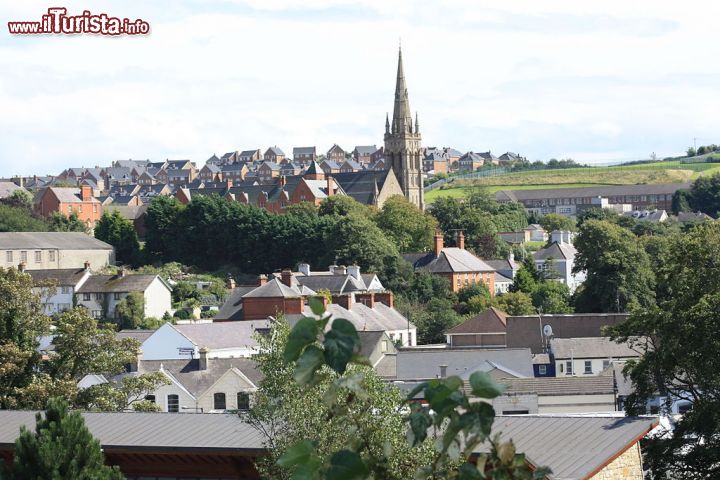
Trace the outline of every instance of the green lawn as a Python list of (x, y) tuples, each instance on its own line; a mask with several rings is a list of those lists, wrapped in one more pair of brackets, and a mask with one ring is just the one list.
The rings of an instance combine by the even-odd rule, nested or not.
[[(497, 191), (510, 189), (515, 190), (529, 190), (555, 188), (589, 187), (598, 186), (606, 186), (606, 184), (569, 183), (571, 184), (548, 184), (526, 185), (497, 185), (485, 187), (489, 192), (493, 193)], [(433, 202), (438, 198), (443, 197), (464, 198), (474, 186), (467, 186), (465, 187), (458, 187), (446, 189), (435, 189), (425, 194), (425, 201), (429, 203)]]

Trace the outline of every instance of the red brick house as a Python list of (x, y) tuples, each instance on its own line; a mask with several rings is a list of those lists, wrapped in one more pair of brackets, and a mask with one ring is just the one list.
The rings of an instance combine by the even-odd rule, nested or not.
[(95, 225), (102, 215), (102, 207), (101, 202), (92, 195), (92, 187), (89, 185), (84, 185), (80, 188), (64, 188), (50, 187), (45, 189), (40, 195), (37, 201), (36, 208), (42, 216), (48, 216), (55, 212), (61, 213), (67, 216), (74, 213), (92, 229)]

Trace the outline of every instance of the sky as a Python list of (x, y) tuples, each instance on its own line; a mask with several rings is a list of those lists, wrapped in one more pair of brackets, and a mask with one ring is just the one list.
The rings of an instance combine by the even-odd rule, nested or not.
[[(720, 44), (717, 27), (720, 1), (458, 0), (447, 1), (363, 0), (172, 0), (63, 0), (53, 2), (0, 0), (0, 176), (57, 174), (67, 167), (109, 165), (114, 159), (191, 159), (200, 165), (213, 154), (278, 145), (290, 155), (294, 146), (317, 146), (322, 153), (335, 143), (350, 151), (356, 145), (382, 145), (386, 111), (392, 111), (398, 45), (401, 40), (411, 108), (418, 112), (424, 146), (450, 146), (462, 151), (518, 152), (531, 160), (568, 157), (584, 163), (623, 161), (679, 154), (692, 144), (720, 143)], [(149, 36), (10, 36), (7, 21), (36, 20), (51, 6), (64, 6), (73, 15), (86, 10), (150, 22)]]

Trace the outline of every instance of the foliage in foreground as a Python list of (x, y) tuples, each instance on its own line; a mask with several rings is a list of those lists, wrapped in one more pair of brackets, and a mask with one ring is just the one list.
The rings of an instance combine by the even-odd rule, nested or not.
[[(422, 383), (412, 391), (404, 402), (396, 404), (389, 414), (379, 415), (367, 386), (367, 379), (373, 375), (367, 367), (367, 359), (359, 356), (360, 341), (357, 331), (348, 320), (329, 318), (319, 301), (312, 301), (311, 307), (316, 317), (301, 318), (291, 331), (284, 346), (282, 364), (291, 374), (301, 396), (319, 396), (325, 403), (324, 418), (338, 426), (335, 433), (341, 440), (329, 448), (325, 438), (326, 432), (310, 432), (285, 448), (275, 465), (290, 479), (384, 479), (399, 478), (436, 479), (527, 479), (542, 478), (549, 473), (546, 469), (533, 470), (527, 465), (524, 455), (516, 453), (512, 442), (501, 442), (498, 436), (490, 437), (495, 413), (491, 405), (483, 401), (472, 401), (464, 392), (462, 379), (454, 376)], [(472, 395), (481, 399), (492, 399), (504, 390), (485, 373), (476, 371), (469, 379)], [(398, 419), (404, 425), (408, 444), (398, 441)], [(428, 405), (411, 402), (421, 391)], [(416, 460), (411, 465), (397, 465), (398, 457)], [(388, 415), (394, 420), (393, 428), (389, 429), (381, 423)], [(479, 449), (487, 452), (478, 454), (476, 464), (472, 460)], [(370, 436), (373, 429), (383, 433), (378, 436)], [(303, 423), (305, 419), (295, 418), (295, 422)], [(321, 413), (312, 410), (305, 415)]]
[(36, 416), (36, 424), (35, 433), (22, 426), (20, 435), (15, 444), (15, 453), (12, 471), (8, 472), (7, 478), (20, 480), (31, 479), (60, 480), (68, 479), (85, 480), (121, 480), (126, 477), (115, 467), (109, 467), (105, 465), (100, 443), (94, 438), (85, 425), (83, 417), (76, 411), (69, 411), (67, 402), (54, 397), (48, 403), (44, 418), (39, 412)]

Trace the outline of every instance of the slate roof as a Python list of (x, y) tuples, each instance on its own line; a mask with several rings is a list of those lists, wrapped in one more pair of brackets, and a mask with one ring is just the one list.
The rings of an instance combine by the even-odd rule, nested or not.
[[(261, 432), (236, 415), (226, 414), (201, 415), (197, 414), (144, 413), (136, 412), (82, 412), (85, 423), (91, 434), (98, 439), (105, 451), (136, 451), (142, 449), (152, 451), (164, 450), (175, 452), (181, 451), (206, 452), (239, 451), (259, 453), (265, 450), (263, 446), (264, 437)], [(35, 411), (1, 410), (0, 415), (0, 446), (12, 449), (20, 431), (20, 426), (25, 426), (31, 431), (35, 431)]]
[(472, 152), (468, 152), (461, 157), (460, 156), (459, 162), (462, 163), (467, 162), (480, 163), (484, 163), (485, 159), (482, 155), (477, 153)]
[(360, 156), (367, 156), (372, 154), (376, 152), (377, 150), (377, 146), (375, 145), (369, 145), (367, 146), (356, 146), (353, 151), (357, 153)]
[(712, 220), (712, 217), (702, 212), (678, 212), (677, 218), (679, 222), (698, 221)]
[(332, 170), (338, 169), (340, 168), (340, 164), (333, 160), (323, 160), (322, 165), (324, 165), (331, 169)]
[(76, 286), (85, 274), (87, 270), (83, 269), (52, 269), (30, 270), (26, 270), (26, 273), (30, 274), (33, 280), (34, 284), (38, 284), (42, 282), (51, 282), (58, 286)]
[(216, 165), (217, 164), (206, 163), (206, 164), (203, 168), (204, 171), (205, 169), (211, 172), (212, 173), (219, 173), (222, 171), (221, 168)]
[(12, 182), (6, 181), (0, 181), (0, 199), (6, 198), (12, 195), (14, 191), (19, 190), (26, 190)]
[(218, 320), (243, 320), (243, 309), (242, 296), (257, 288), (256, 286), (240, 286), (232, 290), (230, 294), (217, 313), (214, 318)]
[(359, 163), (353, 159), (349, 159), (344, 162), (343, 166), (347, 165), (351, 168), (356, 171), (364, 169), (363, 168), (363, 166)]
[(397, 357), (397, 379), (402, 380), (425, 379), (436, 378), (440, 372), (440, 365), (447, 365), (447, 375), (467, 376), (480, 366), (489, 361), (527, 377), (533, 377), (533, 370), (530, 349), (526, 348), (517, 348), (487, 349), (469, 348), (465, 349), (457, 348), (450, 349), (446, 348), (438, 349), (414, 347), (399, 349)]
[[(510, 416), (496, 416), (493, 426), (493, 432), (498, 432), (502, 441), (513, 440), (518, 452), (526, 453), (526, 460), (536, 466), (549, 466), (553, 472), (549, 478), (555, 480), (582, 480), (593, 477), (596, 473), (644, 436), (657, 425), (657, 419), (652, 417), (582, 416), (560, 415), (514, 415)], [(486, 453), (488, 448), (488, 444), (482, 444), (473, 453)]]
[(116, 339), (132, 338), (139, 341), (141, 343), (151, 336), (156, 330), (134, 329), (123, 329), (116, 333)]
[(591, 197), (609, 197), (627, 195), (671, 194), (680, 189), (689, 189), (693, 184), (689, 182), (688, 183), (660, 184), (625, 185), (617, 186), (580, 187), (568, 188), (557, 188), (526, 190), (504, 190), (496, 192), (496, 199), (499, 201), (508, 201), (514, 198), (518, 201), (529, 200), (537, 200), (580, 197), (584, 198)]
[(258, 342), (254, 337), (257, 330), (266, 331), (272, 326), (270, 320), (254, 320), (250, 321), (224, 322), (179, 324), (172, 326), (199, 347), (206, 347), (212, 350), (233, 348), (236, 347), (251, 347), (258, 346)]
[[(65, 203), (78, 203), (83, 201), (81, 198), (81, 188), (56, 187), (47, 187), (57, 198), (60, 202)], [(94, 203), (100, 203), (96, 198), (92, 197), (87, 202)]]
[(161, 360), (140, 360), (138, 368), (138, 373), (156, 372), (160, 370), (160, 366), (178, 380), (192, 395), (197, 396), (203, 393), (231, 368), (235, 368), (242, 372), (255, 386), (259, 386), (264, 376), (253, 359), (246, 358), (209, 358), (207, 370), (199, 370), (199, 359)]
[(484, 261), (477, 257), (467, 250), (454, 247), (443, 248), (438, 257), (436, 257), (433, 251), (418, 258), (417, 254), (403, 255), (406, 260), (411, 262), (415, 268), (420, 268), (425, 269), (432, 273), (478, 272), (494, 272), (495, 270)]
[(451, 335), (456, 334), (491, 333), (505, 333), (506, 329), (506, 324), (507, 314), (504, 312), (494, 307), (491, 307), (476, 316), (450, 329), (446, 333)]
[(333, 174), (333, 178), (342, 188), (346, 194), (362, 204), (371, 205), (374, 203), (377, 185), (377, 191), (382, 190), (384, 184), (391, 170), (383, 170), (379, 171), (369, 170), (363, 170), (358, 172), (340, 173)]
[[(111, 275), (94, 275), (87, 279), (78, 290), (78, 293), (109, 293), (144, 292), (155, 279), (160, 278), (158, 275), (146, 274), (126, 274), (125, 276)], [(168, 285), (160, 279), (163, 284)]]
[(316, 152), (316, 148), (317, 147), (314, 146), (310, 147), (294, 147), (293, 150), (293, 155), (304, 155), (315, 154)]
[(110, 250), (114, 248), (110, 245), (84, 233), (74, 232), (0, 232), (0, 249), (5, 250), (30, 249), (49, 249), (72, 250)]
[(284, 152), (280, 148), (276, 146), (273, 146), (268, 148), (268, 151), (273, 154), (277, 156), (285, 156)]
[(276, 278), (267, 281), (265, 285), (257, 287), (242, 296), (242, 298), (254, 298), (263, 297), (280, 298), (278, 297), (287, 298), (295, 298), (301, 295), (299, 289), (288, 287)]
[[(408, 327), (408, 319), (396, 310), (376, 301), (372, 309), (360, 303), (352, 303), (350, 311), (337, 304), (329, 304), (326, 310), (333, 315), (333, 319), (338, 318), (342, 318), (351, 322), (358, 331), (379, 331), (406, 330)], [(312, 316), (311, 308), (307, 307), (304, 312), (306, 316)], [(409, 326), (412, 329), (417, 328), (410, 321)]]
[(573, 358), (617, 358), (638, 357), (642, 356), (639, 352), (633, 349), (626, 343), (618, 343), (612, 340), (608, 337), (583, 337), (579, 338), (550, 338), (550, 349), (554, 354), (556, 359)]
[[(293, 281), (299, 285), (305, 286), (316, 292), (320, 290), (327, 290), (334, 294), (338, 294), (359, 291), (365, 291), (367, 288), (364, 281), (360, 279), (356, 279), (350, 274), (343, 275), (325, 274), (319, 274), (315, 272), (308, 276), (298, 272), (293, 272)], [(282, 275), (275, 273), (276, 277)]]
[(553, 242), (552, 244), (533, 253), (534, 260), (545, 260), (551, 258), (558, 260), (561, 259), (569, 260), (567, 259), (574, 259), (577, 253), (575, 247), (570, 244), (566, 243), (559, 244), (558, 242)]
[(604, 375), (570, 376), (548, 377), (506, 378), (498, 381), (507, 386), (506, 394), (536, 394), (540, 396), (571, 395), (598, 394), (614, 394), (614, 380), (612, 375)]

